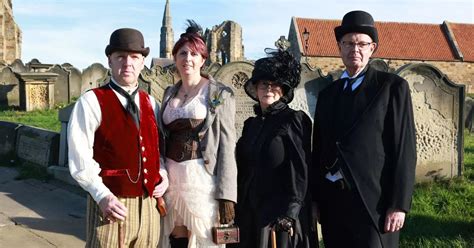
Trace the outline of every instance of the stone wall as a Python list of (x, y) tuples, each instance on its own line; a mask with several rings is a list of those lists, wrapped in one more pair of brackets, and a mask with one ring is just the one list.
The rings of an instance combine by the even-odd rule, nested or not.
[[(400, 68), (405, 65), (413, 63), (426, 63), (434, 66), (447, 75), (450, 80), (458, 84), (462, 84), (466, 85), (466, 93), (474, 93), (474, 62), (460, 62), (451, 61), (453, 62), (435, 61), (424, 61), (402, 60), (392, 60), (382, 59), (390, 67), (389, 71), (394, 71)], [(340, 58), (328, 57), (312, 57), (307, 59), (308, 63), (315, 68), (320, 68), (325, 75), (333, 71), (343, 70), (344, 66)], [(302, 62), (306, 61), (306, 58), (302, 57)]]

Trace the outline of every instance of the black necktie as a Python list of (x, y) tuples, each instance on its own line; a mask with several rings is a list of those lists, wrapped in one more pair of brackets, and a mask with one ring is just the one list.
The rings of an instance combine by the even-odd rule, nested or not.
[(117, 85), (112, 82), (108, 84), (116, 91), (121, 95), (125, 97), (127, 101), (126, 107), (125, 108), (131, 115), (134, 120), (135, 124), (139, 127), (139, 121), (140, 119), (139, 114), (139, 110), (134, 100), (136, 95), (138, 91), (138, 87), (133, 93), (129, 94), (127, 92)]
[(368, 68), (368, 66), (366, 66), (356, 77), (352, 78), (347, 78), (346, 80), (347, 84), (343, 91), (346, 94), (351, 93), (352, 91), (352, 85), (360, 78), (364, 76)]

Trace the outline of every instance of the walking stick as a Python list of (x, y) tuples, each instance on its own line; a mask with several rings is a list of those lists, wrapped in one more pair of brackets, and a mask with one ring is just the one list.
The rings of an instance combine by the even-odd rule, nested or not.
[(276, 234), (275, 229), (276, 228), (272, 227), (271, 232), (271, 238), (272, 244), (272, 248), (277, 248), (276, 238)]
[[(124, 224), (124, 220), (119, 220), (118, 223), (118, 248), (125, 248), (124, 239), (124, 231), (125, 227)], [(125, 199), (120, 199), (120, 200), (124, 205), (125, 203)]]

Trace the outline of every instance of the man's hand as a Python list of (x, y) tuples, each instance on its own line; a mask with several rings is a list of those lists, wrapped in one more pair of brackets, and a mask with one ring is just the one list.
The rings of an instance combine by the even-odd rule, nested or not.
[(156, 185), (152, 194), (154, 198), (162, 197), (166, 191), (169, 185), (169, 182), (168, 177), (166, 172), (162, 172), (160, 169), (160, 174), (162, 179), (160, 183), (157, 185)]
[(398, 209), (390, 209), (387, 211), (384, 228), (385, 232), (394, 232), (398, 231), (403, 227), (406, 213), (405, 212)]
[(110, 194), (102, 199), (99, 203), (99, 207), (102, 212), (102, 216), (107, 220), (113, 222), (117, 221), (118, 220), (124, 220), (127, 215), (127, 209), (122, 202), (119, 201), (117, 197), (112, 194)]

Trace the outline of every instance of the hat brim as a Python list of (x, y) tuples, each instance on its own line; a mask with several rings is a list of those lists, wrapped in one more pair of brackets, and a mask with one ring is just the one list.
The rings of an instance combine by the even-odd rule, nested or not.
[(335, 33), (336, 39), (339, 42), (345, 34), (352, 33), (363, 33), (368, 35), (372, 38), (373, 42), (378, 43), (378, 34), (376, 28), (372, 26), (365, 26), (359, 25), (357, 26), (339, 26), (334, 29)]
[(147, 57), (150, 51), (149, 47), (148, 47), (141, 49), (136, 49), (120, 47), (108, 45), (107, 46), (105, 50), (105, 54), (108, 56), (112, 54), (113, 52), (120, 51), (133, 52), (140, 53), (145, 57)]

